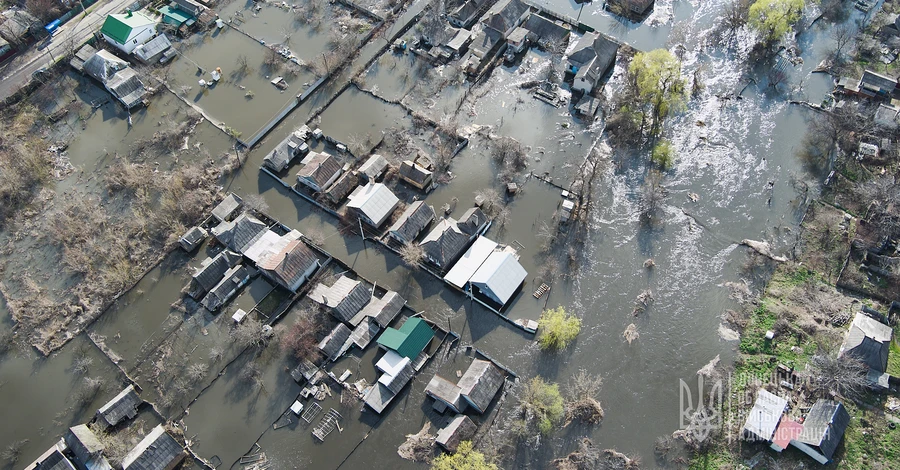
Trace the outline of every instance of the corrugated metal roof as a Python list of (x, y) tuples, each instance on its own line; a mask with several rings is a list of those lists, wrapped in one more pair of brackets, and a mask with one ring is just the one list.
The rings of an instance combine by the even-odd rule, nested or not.
[(852, 355), (864, 363), (870, 368), (883, 372), (886, 370), (891, 340), (893, 332), (892, 328), (862, 313), (857, 313), (848, 331), (840, 351), (841, 355), (847, 354)]
[(461, 231), (456, 221), (450, 217), (439, 221), (436, 225), (420, 243), (426, 255), (431, 262), (441, 267), (445, 267), (454, 261), (465, 248), (470, 239), (469, 236)]
[(249, 279), (250, 273), (246, 266), (238, 265), (228, 270), (221, 281), (202, 299), (201, 304), (210, 311), (216, 311), (230, 299), (234, 295), (236, 290), (246, 283)]
[(84, 424), (80, 424), (70, 428), (66, 434), (64, 439), (66, 444), (73, 453), (78, 461), (84, 463), (101, 456), (104, 446), (94, 432)]
[(461, 390), (459, 386), (436, 374), (432, 378), (427, 385), (425, 389), (425, 393), (435, 399), (439, 400), (452, 407), (454, 411), (460, 412), (462, 408), (461, 395)]
[(122, 14), (112, 14), (108, 15), (101, 29), (101, 33), (106, 35), (120, 44), (125, 44), (134, 28), (155, 24), (157, 22), (140, 12), (130, 12)]
[(368, 221), (376, 227), (381, 226), (387, 219), (398, 205), (399, 199), (383, 184), (370, 182), (359, 191), (355, 192), (351, 197), (348, 207), (357, 209), (369, 219)]
[(148, 61), (157, 55), (162, 53), (171, 47), (171, 43), (165, 34), (160, 34), (143, 45), (138, 46), (134, 49), (133, 54), (143, 61)]
[(97, 411), (98, 421), (105, 421), (106, 426), (114, 426), (126, 418), (134, 418), (137, 414), (137, 407), (144, 402), (135, 391), (133, 385), (129, 385), (115, 397), (104, 405)]
[(381, 328), (379, 326), (372, 318), (368, 317), (362, 321), (355, 327), (351, 333), (350, 339), (355, 345), (361, 349), (365, 349), (378, 334)]
[(258, 219), (246, 213), (242, 213), (234, 221), (221, 223), (212, 229), (212, 233), (217, 239), (221, 243), (233, 251), (243, 254), (247, 249), (265, 233), (268, 228), (267, 225)]
[(504, 251), (502, 252), (493, 252), (471, 277), (470, 282), (478, 287), (481, 292), (503, 305), (505, 305), (527, 277), (527, 273), (512, 253)]
[(218, 284), (227, 271), (241, 262), (241, 256), (236, 253), (225, 250), (213, 258), (206, 258), (200, 267), (196, 269), (192, 277), (192, 281), (189, 294), (193, 299), (198, 299), (204, 295)]
[(60, 449), (53, 448), (49, 453), (42, 457), (42, 459), (39, 464), (26, 467), (26, 470), (75, 470), (76, 467), (58, 450)]
[(428, 324), (418, 317), (413, 317), (406, 320), (399, 330), (391, 328), (387, 328), (377, 341), (381, 345), (396, 352), (401, 355), (414, 360), (425, 348), (434, 336), (434, 332)]
[(242, 207), (242, 199), (233, 192), (226, 197), (213, 209), (212, 214), (219, 222), (229, 220), (234, 213)]
[(778, 425), (787, 406), (787, 400), (771, 393), (761, 388), (758, 393), (754, 404), (748, 415), (743, 429), (757, 438), (766, 441), (771, 441)]
[(367, 176), (369, 181), (373, 181), (383, 174), (389, 164), (386, 158), (378, 154), (374, 154), (359, 168), (358, 172)]
[(331, 287), (327, 287), (319, 283), (312, 292), (308, 295), (311, 300), (331, 308), (334, 316), (343, 322), (348, 322), (369, 302), (371, 295), (366, 286), (359, 281), (351, 279), (345, 276), (341, 276)]
[(497, 243), (485, 237), (480, 236), (459, 260), (453, 266), (444, 279), (457, 287), (462, 288), (466, 285), (478, 269), (497, 247)]
[(375, 298), (371, 299), (368, 304), (353, 317), (350, 321), (351, 324), (358, 325), (364, 318), (369, 317), (382, 327), (387, 327), (395, 317), (399, 314), (406, 302), (399, 294), (393, 291), (387, 291), (381, 299)]
[(437, 444), (441, 445), (442, 447), (451, 452), (455, 452), (460, 442), (470, 440), (476, 434), (477, 427), (471, 419), (464, 415), (456, 415), (447, 426), (439, 430), (435, 440)]
[(318, 347), (329, 359), (333, 359), (334, 357), (340, 350), (344, 344), (351, 335), (351, 331), (344, 323), (340, 323), (319, 343)]

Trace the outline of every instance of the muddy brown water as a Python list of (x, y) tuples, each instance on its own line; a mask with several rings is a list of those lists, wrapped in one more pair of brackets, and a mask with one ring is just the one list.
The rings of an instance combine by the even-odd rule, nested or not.
[[(590, 240), (580, 269), (569, 282), (556, 283), (547, 305), (563, 305), (583, 317), (583, 331), (571, 349), (557, 354), (541, 353), (529, 336), (430, 277), (408, 270), (394, 255), (339, 233), (335, 222), (257, 170), (264, 155), (340, 87), (332, 83), (293, 113), (253, 150), (243, 170), (223, 186), (240, 194), (262, 193), (274, 218), (301, 231), (319, 231), (325, 239), (324, 248), (366, 277), (402, 293), (414, 309), (462, 334), (460, 344), (477, 346), (524, 378), (538, 375), (563, 383), (580, 368), (605, 378), (600, 398), (607, 412), (602, 426), (566, 428), (519, 457), (518, 464), (538, 468), (551, 458), (573, 450), (582, 436), (591, 437), (599, 446), (642, 455), (652, 467), (654, 439), (679, 427), (679, 379), (693, 381), (697, 370), (717, 355), (731, 361), (736, 344), (718, 337), (719, 315), (735, 305), (723, 283), (742, 280), (745, 251), (735, 243), (744, 238), (768, 240), (781, 250), (792, 242), (803, 206), (792, 180), (803, 180), (815, 187), (819, 175), (810, 175), (796, 158), (809, 114), (787, 104), (788, 86), (777, 93), (765, 83), (765, 69), (750, 71), (759, 83), (745, 89), (742, 100), (721, 101), (716, 95), (740, 91), (748, 81), (739, 64), (749, 48), (746, 36), (730, 52), (702, 47), (717, 16), (717, 5), (660, 2), (656, 9), (661, 26), (625, 24), (592, 5), (586, 6), (581, 20), (641, 48), (664, 47), (673, 30), (667, 10), (684, 34), (686, 71), (705, 63), (704, 90), (682, 115), (671, 120), (667, 132), (679, 155), (664, 181), (669, 193), (662, 210), (663, 223), (647, 230), (639, 222), (640, 187), (647, 170), (643, 158), (615, 155), (595, 188), (596, 211), (590, 216)], [(254, 359), (264, 365), (261, 391), (251, 392), (237, 382), (236, 371), (250, 358), (241, 354), (190, 408), (185, 422), (201, 457), (219, 456), (228, 468), (258, 441), (277, 468), (337, 468), (422, 468), (398, 458), (395, 451), (406, 435), (417, 432), (425, 422), (440, 423), (422, 389), (435, 372), (451, 377), (471, 360), (462, 349), (431, 362), (380, 419), (352, 406), (341, 423), (342, 429), (319, 445), (303, 425), (273, 430), (272, 425), (300, 392), (285, 370), (293, 364), (273, 346)], [(68, 426), (86, 420), (125, 380), (82, 335), (46, 360), (29, 349), (13, 350), (0, 359), (0, 397), (6, 403), (0, 445), (26, 438), (17, 469), (49, 447)], [(589, 130), (566, 112), (537, 101), (513, 85), (538, 71), (520, 64), (496, 70), (491, 79), (494, 89), (458, 118), (460, 124), (492, 125), (497, 133), (514, 136), (531, 148), (529, 168), (566, 182), (592, 144), (611, 154), (602, 137), (602, 122)], [(141, 348), (177, 316), (169, 307), (202, 255), (175, 254), (150, 273), (90, 329), (108, 338), (108, 345), (123, 358), (125, 371), (141, 357)], [(531, 298), (532, 276), (540, 266), (535, 225), (550, 216), (559, 200), (558, 191), (532, 179), (512, 202), (512, 220), (503, 231), (494, 228), (487, 236), (506, 243), (517, 241), (526, 247), (522, 259), (530, 277), (509, 313), (511, 317), (538, 318), (542, 304)], [(321, 114), (321, 128), (340, 140), (410, 124), (404, 111), (351, 87)], [(126, 143), (135, 135), (151, 135), (173, 96), (153, 103), (145, 118), (128, 131), (117, 112), (98, 114), (71, 148), (74, 162), (88, 173), (102, 163), (93, 156)], [(247, 77), (263, 86), (250, 107), (237, 86), (226, 84), (199, 97), (195, 103), (237, 128), (258, 129), (286, 100), (260, 77)], [(454, 180), (426, 197), (436, 209), (456, 196), (459, 200), (456, 217), (468, 206), (475, 191), (493, 183), (494, 167), (485, 144), (474, 144), (453, 161)], [(828, 77), (809, 74), (828, 46), (820, 26), (800, 36), (803, 64), (791, 69), (790, 83), (805, 78), (803, 95), (815, 102), (831, 87)], [(228, 48), (259, 51), (259, 46), (233, 30), (187, 51), (187, 56), (215, 45), (204, 58), (206, 68), (228, 61)], [(86, 375), (103, 377), (106, 386), (84, 409), (73, 409), (69, 400), (84, 379), (72, 371), (73, 361), (83, 352), (93, 359)], [(370, 70), (366, 83), (380, 96), (399, 98), (410, 85), (401, 80), (405, 58), (392, 59), (402, 64)], [(371, 379), (375, 354), (371, 349), (360, 357), (344, 359), (335, 369)], [(634, 298), (648, 287), (656, 302), (637, 318), (631, 316)], [(226, 150), (231, 142), (210, 126), (202, 135), (203, 146)], [(254, 304), (266, 287), (254, 284), (230, 308)], [(172, 72), (187, 84), (194, 66), (180, 58)], [(574, 1), (554, 0), (550, 7), (570, 16), (578, 15)], [(629, 346), (621, 336), (628, 323), (636, 323), (641, 337)], [(228, 341), (224, 329), (203, 337), (203, 354), (217, 341)], [(453, 98), (436, 98), (435, 115), (455, 105)], [(623, 70), (617, 68), (606, 94), (613, 94)], [(652, 256), (658, 267), (648, 273), (641, 264)], [(364, 47), (362, 63), (381, 46)], [(12, 328), (2, 303), (3, 330)], [(190, 352), (190, 335), (185, 334), (184, 351)], [(204, 360), (199, 351), (190, 360)]]

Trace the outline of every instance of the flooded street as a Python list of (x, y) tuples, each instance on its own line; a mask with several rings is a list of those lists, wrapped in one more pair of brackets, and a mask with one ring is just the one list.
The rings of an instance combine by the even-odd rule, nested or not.
[[(667, 191), (659, 222), (648, 226), (640, 221), (641, 188), (648, 173), (648, 157), (610, 148), (602, 120), (588, 127), (566, 110), (538, 101), (518, 85), (540, 76), (545, 55), (533, 50), (518, 64), (498, 67), (481, 87), (491, 90), (458, 107), (468, 83), (448, 83), (443, 94), (427, 101), (416, 95), (417, 63), (410, 56), (376, 55), (386, 42), (374, 39), (349, 66), (285, 118), (250, 153), (242, 167), (223, 182), (223, 189), (241, 195), (262, 194), (271, 218), (321, 240), (323, 249), (364, 277), (401, 294), (413, 310), (461, 335), (457, 349), (432, 360), (380, 417), (356, 406), (346, 411), (342, 431), (319, 444), (305, 426), (272, 427), (301, 391), (288, 372), (296, 362), (274, 344), (258, 352), (230, 350), (216, 359), (188, 402), (173, 404), (166, 417), (181, 419), (199, 457), (219, 457), (224, 468), (242, 468), (237, 459), (259, 445), (278, 468), (425, 468), (397, 457), (396, 448), (427, 421), (440, 422), (422, 390), (435, 372), (448, 376), (468, 365), (465, 346), (475, 346), (525, 379), (538, 375), (563, 384), (581, 368), (604, 378), (600, 399), (607, 412), (601, 426), (564, 428), (520, 458), (520, 468), (543, 468), (549, 460), (574, 450), (582, 437), (590, 437), (598, 446), (640, 456), (652, 468), (654, 440), (679, 428), (679, 380), (694, 383), (697, 370), (719, 355), (724, 363), (734, 359), (737, 342), (720, 337), (721, 314), (736, 305), (724, 283), (752, 282), (743, 268), (748, 256), (741, 239), (767, 240), (779, 253), (793, 245), (808, 195), (797, 191), (803, 181), (815, 192), (822, 175), (810, 174), (797, 157), (810, 115), (804, 108), (786, 103), (790, 97), (817, 102), (832, 86), (830, 76), (811, 73), (829, 46), (815, 26), (799, 37), (801, 64), (789, 68), (789, 78), (776, 90), (767, 83), (765, 70), (746, 70), (751, 38), (739, 37), (728, 50), (711, 43), (722, 4), (663, 0), (644, 24), (634, 24), (611, 16), (599, 3), (585, 6), (579, 21), (641, 50), (684, 46), (683, 73), (687, 77), (699, 68), (704, 88), (665, 128), (678, 156), (662, 182)], [(521, 191), (509, 201), (510, 222), (486, 233), (492, 240), (521, 247), (521, 264), (530, 274), (506, 314), (511, 319), (539, 319), (542, 309), (562, 305), (582, 318), (583, 330), (571, 348), (558, 354), (540, 352), (534, 338), (431, 276), (409, 269), (397, 255), (357, 235), (340, 233), (337, 219), (305, 202), (259, 169), (266, 154), (333, 97), (314, 125), (341, 142), (356, 142), (368, 152), (391, 128), (413, 128), (406, 106), (438, 122), (453, 121), (457, 129), (490, 125), (490, 133), (514, 137), (529, 149), (525, 174), (543, 175), (566, 187), (589, 151), (596, 147), (607, 160), (601, 178), (595, 182), (587, 241), (577, 274), (557, 280), (548, 297), (534, 299), (535, 279), (544, 262), (540, 225), (551, 220), (561, 200), (559, 190), (534, 177), (524, 178)], [(0, 359), (0, 398), (15, 407), (4, 407), (2, 445), (26, 438), (16, 470), (45, 451), (68, 426), (84, 421), (127, 382), (119, 367), (146, 389), (145, 400), (157, 401), (147, 367), (165, 338), (176, 337), (175, 360), (188, 364), (208, 362), (217, 346), (229, 342), (230, 317), (238, 307), (250, 310), (270, 292), (271, 284), (254, 284), (219, 315), (185, 314), (172, 305), (206, 254), (204, 247), (194, 254), (172, 253), (89, 327), (122, 360), (116, 367), (83, 333), (47, 359), (28, 347), (13, 348)], [(304, 68), (280, 91), (270, 84), (262, 45), (231, 27), (192, 38), (170, 69), (171, 87), (214, 119), (251, 136), (317, 78)], [(107, 165), (107, 155), (125, 151), (131, 141), (152, 136), (166, 120), (183, 119), (187, 108), (171, 93), (162, 90), (128, 127), (117, 107), (103, 106), (84, 123), (85, 131), (68, 146), (72, 165), (86, 175)], [(436, 209), (459, 200), (450, 215), (457, 218), (471, 206), (476, 191), (488, 187), (502, 189), (487, 140), (476, 136), (450, 163), (451, 180), (423, 198)], [(241, 30), (268, 43), (280, 42), (290, 28), (290, 45), (308, 62), (326, 47), (327, 36), (299, 26), (283, 10), (269, 5), (252, 18), (244, 2), (233, 2), (219, 14), (224, 18), (243, 10), (248, 18)], [(219, 155), (232, 149), (233, 139), (204, 121), (188, 144), (203, 143), (198, 155)], [(352, 369), (355, 377), (375, 378), (373, 349), (344, 360), (335, 370)], [(247, 390), (236, 373), (251, 360), (262, 370), (259, 390)], [(537, 0), (539, 4), (563, 16), (577, 17), (580, 6), (572, 0)], [(213, 88), (198, 88), (198, 66), (207, 71), (222, 66), (225, 79)], [(89, 176), (61, 180), (55, 189), (60, 195), (78, 185), (103, 190)], [(102, 377), (103, 386), (73, 405), (87, 377)], [(649, 288), (655, 300), (644, 312), (633, 316), (635, 298)], [(619, 63), (605, 92), (610, 99), (622, 83), (624, 70)], [(251, 72), (232, 76), (235, 56), (246, 55)], [(629, 345), (622, 333), (633, 322), (641, 337)], [(353, 85), (336, 95), (355, 72), (362, 72), (362, 88)], [(0, 302), (1, 330), (12, 328), (8, 312)], [(425, 7), (419, 0), (396, 23), (400, 24)], [(790, 89), (803, 78), (802, 98)], [(652, 271), (642, 266), (649, 257), (656, 261)], [(295, 182), (296, 166), (284, 178)], [(290, 313), (281, 323), (289, 326), (295, 319)]]

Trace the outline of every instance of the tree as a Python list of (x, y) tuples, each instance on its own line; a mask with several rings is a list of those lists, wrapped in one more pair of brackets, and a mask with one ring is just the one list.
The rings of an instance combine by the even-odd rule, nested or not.
[(681, 63), (672, 53), (664, 49), (657, 49), (649, 52), (640, 52), (636, 54), (629, 66), (630, 86), (634, 88), (636, 97), (640, 102), (639, 109), (641, 120), (641, 131), (645, 129), (649, 121), (651, 137), (656, 136), (660, 133), (663, 121), (672, 112), (683, 108), (686, 102), (686, 81), (681, 75)]
[(419, 263), (423, 261), (425, 257), (424, 249), (418, 243), (406, 243), (399, 251), (402, 259), (407, 266), (413, 269), (418, 269)]
[(560, 424), (565, 414), (566, 408), (558, 384), (547, 382), (538, 376), (531, 379), (526, 385), (521, 396), (519, 406), (519, 413), (521, 417), (514, 426), (516, 434), (522, 437), (530, 436), (535, 428), (543, 435), (549, 434), (554, 428)]
[(484, 454), (474, 449), (473, 444), (469, 441), (464, 441), (459, 444), (456, 452), (452, 454), (443, 454), (436, 459), (431, 466), (432, 470), (498, 470), (497, 465), (488, 462)]
[(674, 162), (674, 155), (675, 153), (670, 142), (666, 140), (660, 140), (653, 148), (651, 154), (651, 161), (661, 168), (660, 169), (664, 171), (670, 168)]
[(280, 339), (280, 344), (283, 351), (294, 355), (297, 359), (310, 358), (317, 348), (316, 334), (319, 327), (312, 317), (312, 313), (304, 313), (298, 321), (294, 323)]
[(758, 0), (749, 7), (748, 20), (751, 27), (763, 35), (762, 42), (768, 46), (782, 37), (799, 20), (802, 10), (805, 5), (805, 0)]
[(598, 376), (591, 376), (586, 370), (582, 369), (569, 380), (567, 391), (570, 400), (566, 405), (567, 421), (579, 420), (585, 423), (594, 424), (600, 423), (604, 416), (604, 411), (597, 398), (602, 385), (602, 378)]
[(853, 357), (840, 357), (836, 354), (832, 354), (825, 351), (820, 351), (809, 360), (810, 374), (810, 384), (815, 393), (827, 397), (834, 395), (850, 398), (860, 398), (867, 387), (867, 370), (865, 365)]
[(546, 350), (558, 350), (565, 349), (577, 336), (580, 332), (581, 328), (581, 319), (571, 314), (568, 314), (561, 305), (555, 309), (546, 310), (542, 315), (539, 324), (540, 335), (538, 339), (541, 349)]

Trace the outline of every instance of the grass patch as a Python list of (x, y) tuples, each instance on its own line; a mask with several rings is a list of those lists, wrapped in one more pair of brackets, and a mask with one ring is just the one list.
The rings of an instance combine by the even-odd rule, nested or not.
[(692, 470), (711, 470), (725, 468), (733, 468), (739, 463), (737, 455), (729, 450), (725, 445), (717, 445), (708, 451), (698, 454), (691, 459), (689, 467)]
[(851, 402), (844, 401), (852, 418), (849, 426), (844, 436), (843, 444), (838, 448), (838, 455), (836, 459), (842, 468), (855, 469), (861, 469), (878, 468), (876, 464), (900, 461), (900, 427), (890, 428), (884, 416), (878, 413), (857, 407)]
[(749, 322), (742, 335), (739, 349), (742, 353), (751, 355), (760, 354), (775, 354), (775, 349), (771, 341), (765, 338), (766, 331), (770, 330), (775, 325), (776, 319), (775, 314), (769, 311), (763, 304), (752, 312)]
[(888, 360), (888, 364), (886, 372), (890, 375), (895, 377), (900, 376), (900, 346), (896, 338), (891, 342), (889, 355)]

